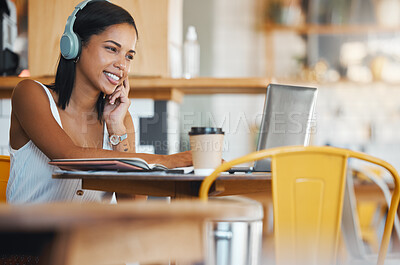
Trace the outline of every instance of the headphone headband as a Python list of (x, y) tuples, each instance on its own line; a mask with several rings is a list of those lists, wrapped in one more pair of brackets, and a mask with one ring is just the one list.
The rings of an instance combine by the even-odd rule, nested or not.
[(60, 47), (61, 53), (64, 58), (69, 60), (77, 58), (80, 52), (81, 48), (81, 42), (79, 36), (75, 33), (73, 29), (74, 23), (76, 19), (76, 14), (86, 6), (89, 2), (104, 1), (110, 2), (107, 0), (86, 0), (77, 4), (72, 14), (68, 17), (64, 32), (61, 38), (60, 43)]

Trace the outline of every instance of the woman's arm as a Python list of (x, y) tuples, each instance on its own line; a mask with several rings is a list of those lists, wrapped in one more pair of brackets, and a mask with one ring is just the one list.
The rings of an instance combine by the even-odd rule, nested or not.
[(113, 146), (113, 150), (123, 152), (130, 152), (135, 153), (135, 134), (134, 127), (132, 119), (128, 110), (131, 102), (128, 96), (130, 88), (129, 81), (128, 76), (122, 83), (121, 85), (117, 87), (113, 94), (107, 96), (104, 109), (104, 119), (110, 136), (114, 134), (120, 136), (127, 134), (128, 138), (122, 141), (118, 144)]
[[(160, 163), (170, 168), (174, 167), (187, 166), (192, 164), (191, 152), (186, 152), (170, 155), (137, 154), (135, 153), (114, 151), (92, 148), (87, 148), (76, 146), (70, 138), (58, 124), (51, 113), (50, 104), (46, 93), (40, 85), (31, 80), (23, 80), (15, 87), (12, 97), (12, 109), (14, 120), (17, 124), (12, 125), (10, 141), (12, 147), (18, 149), (30, 140), (50, 159), (71, 158), (121, 157), (136, 157), (144, 159), (149, 163)], [(25, 135), (25, 138), (12, 129), (19, 127), (23, 135)]]
[(121, 136), (122, 135), (126, 133), (127, 134), (127, 138), (116, 145), (112, 145), (112, 147), (114, 151), (125, 152), (136, 153), (135, 142), (135, 131), (131, 115), (130, 114), (128, 110), (127, 112), (124, 119), (124, 130), (122, 130), (118, 133), (112, 132), (109, 131), (109, 135), (113, 134), (114, 133)]

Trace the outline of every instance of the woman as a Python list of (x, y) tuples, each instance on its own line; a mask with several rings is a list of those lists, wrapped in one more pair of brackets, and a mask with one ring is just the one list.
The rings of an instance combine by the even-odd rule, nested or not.
[(21, 81), (15, 88), (12, 97), (12, 108), (10, 134), (10, 148), (11, 162), (10, 177), (7, 189), (7, 202), (14, 203), (60, 201), (100, 201), (104, 196), (104, 192), (90, 191), (81, 191), (81, 182), (76, 180), (58, 180), (52, 179), (53, 166), (48, 165), (49, 159), (70, 158), (123, 157), (136, 157), (144, 159), (150, 163), (160, 163), (170, 168), (192, 165), (191, 152), (185, 152), (167, 156), (135, 153), (135, 130), (128, 108), (130, 104), (128, 97), (129, 90), (128, 73), (135, 54), (135, 47), (138, 34), (134, 20), (127, 11), (107, 1), (85, 1), (80, 4), (81, 8), (74, 11), (67, 23), (65, 35), (69, 24), (72, 32), (80, 37), (77, 56), (68, 55), (69, 44), (62, 38), (61, 45), (62, 55), (60, 59), (54, 84), (46, 86), (32, 80)]

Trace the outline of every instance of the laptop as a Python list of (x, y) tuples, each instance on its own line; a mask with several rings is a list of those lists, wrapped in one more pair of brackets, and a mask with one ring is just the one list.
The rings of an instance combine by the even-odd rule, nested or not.
[[(258, 139), (257, 151), (281, 146), (298, 145), (308, 146), (313, 124), (313, 116), (315, 109), (317, 94), (317, 89), (312, 87), (294, 86), (275, 84), (269, 84), (266, 92), (266, 96)], [(234, 167), (227, 171), (231, 173), (240, 172), (271, 172), (271, 166), (270, 159), (257, 160), (252, 167)]]

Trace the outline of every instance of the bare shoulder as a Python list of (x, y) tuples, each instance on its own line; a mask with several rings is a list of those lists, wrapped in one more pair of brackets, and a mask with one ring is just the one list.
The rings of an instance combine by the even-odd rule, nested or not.
[(13, 100), (21, 97), (25, 98), (29, 96), (37, 94), (44, 95), (45, 92), (39, 83), (29, 79), (25, 79), (21, 81), (20, 81), (14, 89), (13, 91), (12, 98)]
[(29, 79), (25, 79), (18, 83), (16, 87), (14, 88), (11, 99), (13, 107), (23, 106), (25, 107), (29, 105), (33, 104), (38, 107), (43, 106), (48, 106), (48, 98), (45, 91), (42, 86), (38, 83), (34, 81)]
[[(63, 130), (54, 117), (50, 106), (50, 102), (46, 92), (42, 85), (32, 80), (22, 80), (14, 89), (12, 97), (12, 117), (10, 133), (10, 143), (12, 147), (20, 148), (30, 140), (49, 158), (58, 157), (63, 157), (73, 149), (74, 145), (70, 138)], [(44, 137), (44, 135), (50, 135), (53, 137)]]
[[(53, 132), (55, 131), (55, 122), (52, 122), (53, 118), (50, 107), (50, 102), (41, 84), (31, 80), (27, 79), (18, 83), (13, 92), (11, 100), (12, 104), (11, 122), (10, 131), (10, 143), (14, 149), (18, 149), (28, 142), (30, 140), (36, 140), (37, 135), (42, 135), (46, 130)], [(38, 124), (44, 125), (39, 127)], [(35, 145), (39, 145), (37, 141)]]
[(15, 88), (14, 91), (18, 90), (31, 89), (33, 88), (34, 89), (36, 88), (37, 89), (41, 87), (41, 85), (37, 82), (33, 80), (29, 79), (25, 79), (21, 81), (20, 81)]
[(42, 118), (47, 116), (52, 118), (50, 107), (50, 102), (46, 93), (46, 92), (40, 83), (33, 81), (34, 80), (25, 79), (18, 83), (14, 90), (11, 98), (12, 108), (12, 114), (22, 123), (23, 123), (32, 119)]

